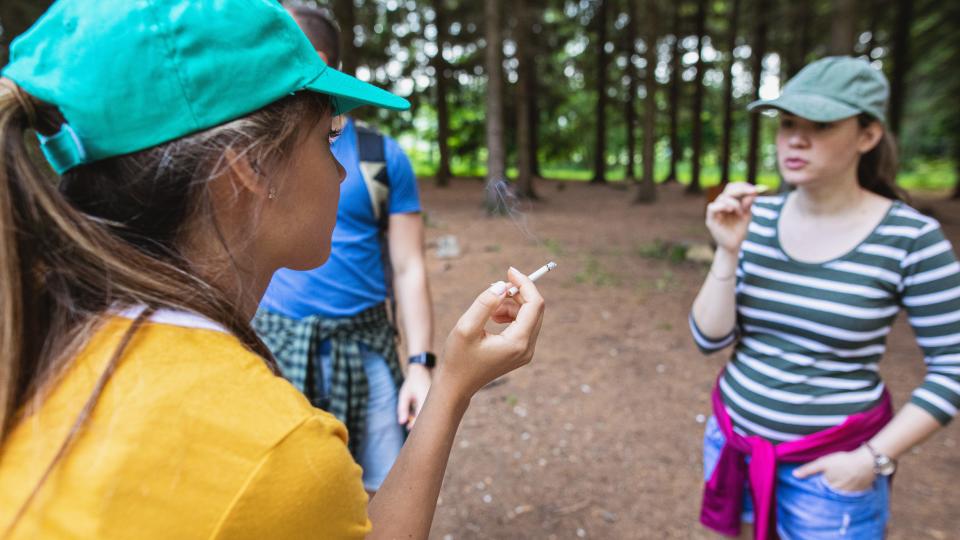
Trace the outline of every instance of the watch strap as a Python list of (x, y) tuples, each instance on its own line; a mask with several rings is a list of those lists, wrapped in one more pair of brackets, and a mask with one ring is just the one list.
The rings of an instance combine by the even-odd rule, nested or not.
[(422, 365), (428, 368), (433, 368), (436, 364), (436, 355), (430, 352), (423, 352), (418, 354), (410, 356), (408, 359), (408, 364), (417, 364)]

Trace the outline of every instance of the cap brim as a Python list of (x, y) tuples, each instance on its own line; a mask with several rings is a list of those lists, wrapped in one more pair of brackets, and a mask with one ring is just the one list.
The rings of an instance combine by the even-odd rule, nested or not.
[(410, 108), (410, 103), (405, 99), (329, 67), (326, 67), (317, 78), (305, 85), (305, 89), (332, 96), (336, 114), (344, 114), (357, 107), (365, 105), (370, 105), (393, 110), (405, 110)]
[(824, 96), (812, 94), (786, 94), (774, 99), (754, 101), (747, 106), (748, 111), (758, 111), (768, 109), (779, 109), (805, 119), (817, 122), (832, 122), (855, 116), (861, 113), (861, 110), (839, 101)]

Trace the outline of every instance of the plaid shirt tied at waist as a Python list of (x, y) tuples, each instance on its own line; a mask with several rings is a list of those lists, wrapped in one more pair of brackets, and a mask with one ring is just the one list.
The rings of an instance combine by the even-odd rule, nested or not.
[[(361, 344), (385, 359), (398, 389), (404, 381), (396, 349), (396, 331), (389, 320), (385, 304), (381, 304), (348, 318), (326, 318), (316, 315), (297, 320), (265, 310), (259, 310), (253, 321), (254, 328), (274, 355), (286, 379), (307, 396), (313, 405), (328, 411), (342, 421), (348, 429), (348, 447), (356, 460), (362, 445), (365, 426), (369, 389), (360, 348)], [(332, 369), (329, 393), (324, 392), (318, 353), (322, 342), (329, 339), (331, 344)]]

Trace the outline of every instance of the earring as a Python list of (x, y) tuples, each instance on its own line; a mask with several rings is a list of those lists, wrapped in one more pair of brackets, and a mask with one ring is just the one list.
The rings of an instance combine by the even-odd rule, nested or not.
[(271, 187), (268, 192), (268, 199), (272, 200), (276, 199), (276, 189), (273, 187)]

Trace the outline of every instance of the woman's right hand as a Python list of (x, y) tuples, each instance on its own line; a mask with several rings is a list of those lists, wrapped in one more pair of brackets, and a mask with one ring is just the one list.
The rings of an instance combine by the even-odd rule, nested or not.
[[(511, 268), (507, 275), (510, 282), (518, 287), (519, 293), (508, 299), (505, 293), (510, 284), (496, 283), (482, 293), (462, 316), (446, 340), (443, 356), (433, 386), (441, 385), (453, 387), (459, 396), (468, 400), (481, 388), (498, 377), (528, 363), (532, 358), (542, 322), (544, 310), (544, 301), (532, 281), (523, 273)], [(485, 331), (486, 322), (491, 319), (500, 323), (510, 323), (499, 333), (489, 333)]]
[(714, 240), (719, 247), (735, 255), (739, 252), (740, 247), (746, 236), (751, 217), (750, 209), (757, 195), (756, 186), (745, 182), (728, 183), (723, 192), (712, 202), (707, 206), (706, 215), (706, 224)]

